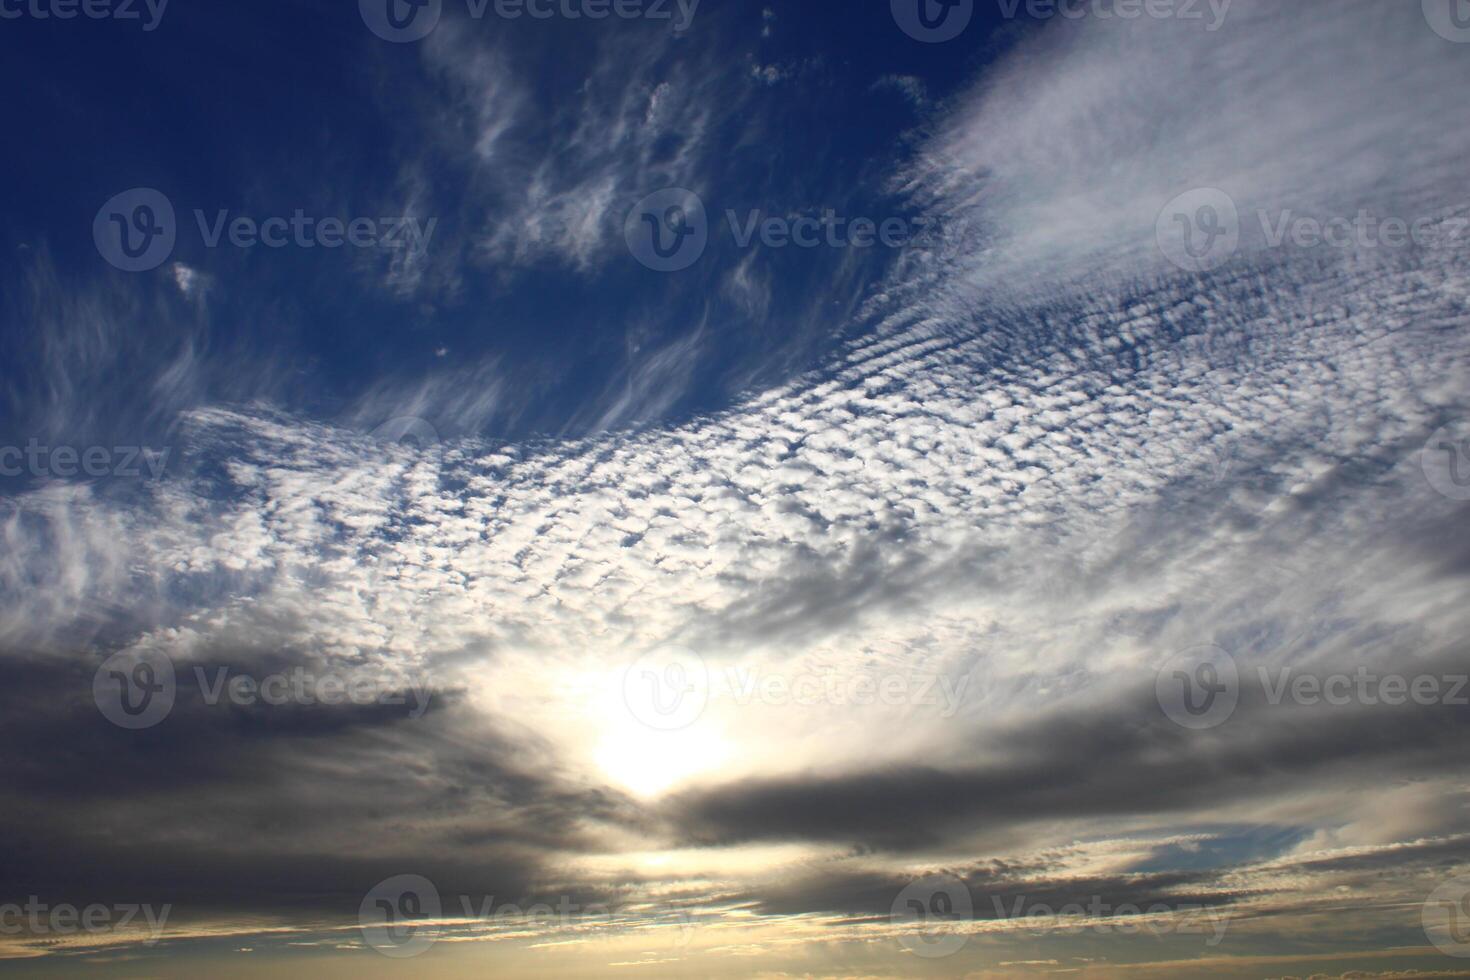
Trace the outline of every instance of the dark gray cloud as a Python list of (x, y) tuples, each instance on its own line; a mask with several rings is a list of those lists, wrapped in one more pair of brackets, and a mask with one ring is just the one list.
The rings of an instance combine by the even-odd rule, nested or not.
[[(144, 901), (173, 903), (182, 920), (220, 913), (300, 911), (334, 919), (351, 918), (367, 889), (389, 875), (410, 871), (428, 876), (451, 894), (533, 895), (542, 887), (547, 856), (588, 846), (599, 824), (627, 823), (635, 812), (616, 792), (573, 785), (525, 763), (536, 747), (502, 732), (463, 706), (458, 692), (432, 690), (422, 716), (410, 715), (422, 691), (383, 689), (383, 703), (207, 703), (192, 668), (262, 677), (300, 667), (321, 676), (327, 665), (283, 656), (219, 659), (179, 667), (178, 697), (167, 717), (152, 728), (132, 732), (109, 723), (92, 700), (92, 663), (87, 660), (11, 655), (0, 660), (0, 779), (7, 788), (2, 830), (11, 843), (0, 876), (0, 895), (10, 901), (38, 893), (53, 902)], [(607, 894), (576, 888), (582, 896)]]
[[(740, 782), (684, 794), (669, 805), (667, 814), (687, 839), (708, 845), (754, 840), (816, 840), (900, 849), (933, 847), (948, 835), (1062, 820), (1134, 815), (1205, 814), (1214, 806), (1311, 788), (1371, 788), (1387, 771), (1402, 777), (1435, 777), (1460, 767), (1459, 752), (1470, 726), (1470, 706), (1462, 704), (1350, 706), (1271, 704), (1258, 673), (1241, 677), (1240, 702), (1233, 716), (1217, 730), (1196, 732), (1178, 726), (1161, 711), (1152, 681), (1100, 706), (1053, 709), (1042, 718), (995, 733), (956, 754), (998, 759), (992, 766), (945, 768), (915, 765)], [(1416, 673), (1440, 677), (1466, 673), (1467, 658), (1459, 653), (1417, 665)]]
[[(940, 870), (964, 881), (983, 920), (1017, 897), (1044, 904), (1204, 905), (1262, 917), (1355, 903), (1375, 926), (1380, 904), (1413, 910), (1429, 881), (1466, 866), (1465, 705), (1272, 705), (1256, 669), (1465, 674), (1470, 510), (1427, 485), (1418, 456), (1430, 433), (1468, 418), (1463, 252), (1267, 253), (1254, 245), (1214, 274), (1184, 275), (1166, 265), (1152, 238), (1157, 208), (1186, 183), (1238, 186), (1242, 206), (1452, 208), (1465, 137), (1450, 125), (1466, 63), (1409, 16), (1346, 1), (1339, 17), (1242, 3), (1219, 45), (1145, 23), (1087, 37), (1065, 24), (1002, 66), (997, 86), (1025, 81), (1027, 99), (997, 99), (991, 87), (951, 103), (900, 182), (916, 201), (957, 222), (974, 249), (901, 259), (880, 289), (851, 266), (783, 315), (804, 321), (768, 360), (789, 371), (817, 335), (841, 337), (820, 368), (687, 422), (515, 447), (457, 438), (409, 452), (239, 395), (308, 404), (287, 382), (222, 384), (182, 354), (205, 328), (187, 317), (148, 334), (183, 359), (177, 372), (145, 371), (160, 398), (118, 423), (151, 425), (180, 412), (190, 456), (170, 478), (145, 488), (37, 483), (0, 498), (1, 899), (170, 902), (181, 917), (291, 914), (297, 927), (350, 924), (368, 887), (395, 873), (426, 874), (444, 894), (593, 902), (628, 896), (879, 925), (914, 876)], [(655, 85), (661, 58), (692, 74), (672, 44), (634, 67), (636, 99), (596, 83), (568, 155), (539, 172), (529, 152), (502, 170), (492, 151), (515, 147), (536, 110), (496, 49), (447, 24), (424, 58), (455, 98), (445, 111), (457, 165), (478, 172), (476, 207), (504, 209), (485, 241), (454, 240), (447, 268), (404, 269), (394, 289), (445, 288), (488, 258), (523, 270), (545, 259), (587, 275), (619, 253), (611, 207), (654, 176), (692, 179), (712, 165), (691, 132), (746, 105), (708, 88)], [(638, 653), (670, 640), (693, 643), (713, 667), (966, 675), (972, 695), (954, 715), (720, 704), (661, 743), (595, 686)], [(89, 412), (68, 413), (75, 390), (134, 364), (115, 324), (91, 336), (80, 327), (98, 309), (181, 317), (176, 308), (86, 292), (35, 337), (47, 371), (38, 381), (7, 381), (0, 404), (35, 403), (37, 425), (106, 433), (113, 390)], [(517, 385), (489, 361), (370, 387), (341, 412), (360, 429), (403, 404), (469, 430), (516, 413)], [(684, 396), (710, 324), (695, 315), (690, 333), (626, 361), (566, 425), (577, 432), (648, 421)], [(413, 701), (412, 678), (433, 685), (421, 717), (398, 704), (206, 704), (192, 667), (264, 674), (297, 668), (358, 673)], [(1233, 652), (1245, 680), (1234, 716), (1215, 730), (1185, 731), (1160, 709), (1153, 673), (1172, 652), (1209, 641)], [(167, 720), (140, 732), (112, 726), (91, 701), (92, 674), (106, 652), (171, 650), (188, 677)], [(753, 312), (778, 308), (758, 263), (723, 284)], [(428, 143), (402, 179), (412, 193), (445, 147)], [(38, 263), (26, 287), (49, 296), (70, 288)], [(1120, 96), (1141, 74), (1159, 80), (1156, 101)], [(1274, 71), (1295, 84), (1255, 118)], [(1371, 96), (1381, 104), (1364, 134), (1343, 136)], [(670, 773), (672, 792), (636, 795), (644, 776)], [(1368, 144), (1392, 147), (1409, 162), (1364, 161)], [(621, 76), (611, 55), (592, 65), (593, 83)]]

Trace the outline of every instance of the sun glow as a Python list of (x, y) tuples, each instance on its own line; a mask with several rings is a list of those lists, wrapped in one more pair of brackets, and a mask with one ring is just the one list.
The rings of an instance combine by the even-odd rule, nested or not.
[(619, 730), (607, 734), (598, 743), (594, 753), (594, 760), (605, 776), (612, 782), (639, 796), (655, 796), (717, 769), (729, 758), (729, 745), (724, 739), (710, 732), (695, 730), (665, 732), (645, 728), (619, 725)]

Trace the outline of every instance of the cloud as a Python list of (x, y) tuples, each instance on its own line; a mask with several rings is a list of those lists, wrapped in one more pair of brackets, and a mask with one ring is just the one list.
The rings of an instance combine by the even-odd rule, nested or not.
[[(1283, 5), (1244, 0), (1232, 5), (1227, 23), (1212, 33), (1185, 19), (1075, 20), (1054, 17), (987, 74), (972, 96), (958, 101), (947, 124), (904, 176), (904, 187), (932, 198), (957, 221), (973, 222), (985, 235), (985, 247), (965, 257), (965, 288), (1044, 295), (1069, 282), (1079, 289), (1169, 272), (1153, 240), (1156, 218), (1169, 199), (1194, 187), (1220, 187), (1233, 197), (1243, 217), (1290, 208), (1298, 215), (1352, 215), (1365, 206), (1380, 215), (1418, 216), (1464, 203), (1454, 195), (1455, 162), (1468, 150), (1463, 132), (1451, 125), (1454, 91), (1465, 70), (1458, 51), (1427, 29), (1418, 7), (1351, 0), (1331, 9), (1315, 3)], [(1243, 243), (1248, 253), (1264, 247), (1258, 234)], [(1412, 154), (1414, 166), (1404, 166), (1400, 153)]]
[(881, 77), (871, 86), (874, 91), (892, 90), (898, 93), (914, 105), (915, 109), (924, 109), (928, 106), (929, 100), (927, 89), (922, 80), (912, 75), (887, 74)]
[[(477, 26), (447, 21), (424, 49), (427, 66), (453, 94), (445, 128), (465, 134), (463, 143), (448, 147), (466, 168), (483, 223), (472, 244), (482, 261), (522, 268), (552, 258), (582, 272), (600, 266), (614, 248), (622, 249), (622, 216), (641, 197), (664, 186), (702, 186), (701, 159), (711, 151), (707, 138), (728, 80), (718, 72), (695, 74), (688, 63), (669, 54), (681, 41), (610, 42), (598, 48), (585, 83), (566, 102), (553, 105), (534, 98), (520, 72), (527, 66), (503, 45), (484, 42)], [(556, 152), (546, 152), (553, 139)]]
[[(1369, 205), (1443, 214), (1460, 190), (1448, 177), (1465, 136), (1447, 121), (1465, 66), (1415, 16), (1365, 3), (1273, 7), (1237, 2), (1227, 26), (1208, 36), (1156, 21), (1048, 25), (956, 105), (894, 185), (961, 228), (959, 248), (908, 255), (877, 285), (858, 278), (853, 322), (811, 318), (835, 346), (815, 369), (691, 419), (654, 424), (691, 390), (716, 327), (702, 319), (670, 341), (632, 324), (617, 379), (585, 400), (572, 437), (505, 445), (474, 434), (516, 414), (514, 364), (446, 364), (425, 377), (369, 384), (328, 423), (276, 399), (212, 398), (214, 378), (181, 341), (174, 372), (151, 376), (185, 450), (167, 479), (137, 486), (40, 480), (0, 499), (0, 693), (20, 857), (5, 870), (8, 894), (60, 881), (90, 896), (154, 890), (214, 913), (302, 908), (340, 925), (376, 879), (414, 867), (449, 891), (679, 898), (771, 916), (862, 917), (844, 935), (872, 937), (904, 882), (933, 867), (956, 871), (983, 894), (1191, 901), (1239, 909), (1265, 935), (1340, 904), (1397, 942), (1434, 877), (1466, 864), (1458, 759), (1467, 717), (1460, 706), (1319, 708), (1271, 704), (1251, 681), (1230, 724), (1192, 734), (1163, 717), (1151, 684), (1177, 650), (1215, 642), (1255, 669), (1457, 671), (1464, 665), (1465, 510), (1426, 481), (1419, 454), (1432, 431), (1466, 417), (1465, 256), (1452, 250), (1245, 251), (1206, 279), (1169, 267), (1152, 242), (1158, 207), (1193, 183), (1227, 186), (1242, 206), (1352, 212)], [(451, 89), (463, 140), (432, 148), (477, 173), (472, 208), (493, 219), (473, 247), (494, 263), (599, 269), (612, 245), (617, 202), (657, 180), (700, 182), (735, 67), (695, 84), (694, 54), (659, 44), (618, 75), (616, 45), (591, 63), (585, 101), (545, 111), (523, 91), (508, 54), (445, 23), (425, 47), (427, 70)], [(108, 726), (89, 702), (92, 673), (108, 652), (147, 648), (203, 668), (340, 670), (393, 687), (423, 677), (440, 696), (420, 720), (361, 706), (218, 709), (186, 696), (164, 725), (139, 735)], [(617, 675), (638, 654), (667, 642), (694, 646), (715, 675), (968, 678), (953, 716), (921, 704), (743, 703), (722, 687), (690, 731), (660, 740), (628, 717)], [(84, 386), (128, 360), (115, 311), (148, 295), (77, 293), (38, 265), (31, 278), (45, 384), (8, 381), (6, 396), (69, 430)], [(766, 268), (742, 262), (719, 283), (754, 318), (780, 307)], [(403, 415), (428, 418), (444, 438), (416, 449), (366, 435)], [(629, 786), (630, 755), (644, 776), (668, 769), (667, 794)], [(528, 130), (569, 132), (564, 154), (543, 155)], [(666, 876), (636, 862), (649, 850), (685, 862)], [(410, 200), (430, 169), (404, 166)], [(434, 271), (397, 270), (423, 290)]]

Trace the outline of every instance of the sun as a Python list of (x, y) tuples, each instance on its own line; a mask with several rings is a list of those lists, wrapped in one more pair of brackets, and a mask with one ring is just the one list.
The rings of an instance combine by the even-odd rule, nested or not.
[(660, 731), (646, 728), (634, 722), (630, 725), (619, 719), (616, 731), (607, 731), (598, 742), (593, 755), (594, 761), (607, 780), (640, 797), (654, 797), (720, 769), (729, 760), (729, 745), (722, 737), (697, 725), (682, 731)]

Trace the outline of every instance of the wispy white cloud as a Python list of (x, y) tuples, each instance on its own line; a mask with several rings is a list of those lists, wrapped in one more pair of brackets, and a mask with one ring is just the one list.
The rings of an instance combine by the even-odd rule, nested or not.
[[(1219, 185), (1250, 207), (1438, 209), (1453, 203), (1464, 135), (1448, 115), (1467, 69), (1411, 12), (1358, 2), (1270, 7), (1238, 1), (1228, 27), (1207, 36), (1162, 21), (1049, 25), (956, 108), (898, 184), (981, 239), (982, 247), (911, 257), (865, 304), (849, 341), (818, 370), (685, 423), (511, 447), (459, 436), (511, 412), (500, 368), (452, 368), (418, 382), (372, 387), (333, 426), (263, 409), (200, 407), (187, 415), (192, 468), (131, 495), (50, 481), (0, 504), (0, 637), (61, 656), (119, 634), (192, 663), (221, 649), (292, 649), (391, 678), (421, 671), (462, 696), (461, 708), (556, 776), (546, 794), (585, 788), (607, 806), (561, 837), (534, 833), (546, 810), (487, 792), (471, 829), (454, 817), (407, 817), (423, 847), (457, 833), (502, 831), (571, 875), (656, 847), (678, 852), (691, 876), (750, 848), (800, 841), (795, 859), (718, 880), (708, 890), (807, 913), (842, 913), (932, 863), (1013, 887), (1127, 879), (1158, 854), (1226, 839), (1219, 824), (1289, 830), (1286, 841), (1189, 879), (1210, 897), (1240, 898), (1262, 932), (1353, 899), (1367, 921), (1402, 927), (1431, 866), (1405, 863), (1389, 908), (1379, 905), (1380, 867), (1422, 852), (1461, 862), (1463, 779), (1439, 768), (1445, 744), (1384, 745), (1345, 768), (1292, 709), (1218, 739), (1185, 740), (1133, 700), (1171, 653), (1204, 642), (1227, 645), (1246, 667), (1453, 664), (1466, 631), (1464, 507), (1432, 490), (1419, 463), (1428, 433), (1470, 417), (1465, 255), (1454, 251), (1245, 253), (1207, 280), (1168, 267), (1152, 241), (1158, 207), (1192, 184)], [(674, 82), (599, 89), (557, 126), (572, 134), (562, 159), (519, 161), (517, 131), (534, 113), (506, 74), (446, 26), (427, 51), (431, 64), (457, 84), (502, 229), (483, 247), (504, 262), (555, 254), (575, 267), (600, 261), (610, 203), (657, 177), (695, 181), (713, 93)], [(698, 650), (718, 677), (928, 676), (966, 687), (951, 715), (923, 703), (782, 705), (723, 688), (691, 730), (664, 738), (639, 726), (618, 695), (618, 670), (640, 652), (673, 641)], [(687, 390), (704, 325), (680, 342), (628, 352), (626, 377), (594, 402), (592, 431), (650, 418)], [(382, 418), (421, 414), (447, 437), (416, 450), (364, 436)], [(758, 265), (746, 260), (722, 284), (753, 315), (772, 302)], [(1086, 756), (1111, 783), (1047, 784), (1060, 761)], [(881, 777), (913, 792), (869, 809), (847, 805)], [(998, 771), (1012, 780), (969, 807), (962, 792)], [(721, 816), (752, 800), (778, 801), (734, 829)], [(1003, 855), (1031, 877), (978, 868), (975, 853)], [(421, 748), (474, 771), (450, 742)], [(75, 608), (100, 610), (89, 631), (75, 629)]]
[[(567, 103), (551, 105), (533, 100), (517, 73), (511, 53), (463, 25), (446, 23), (424, 50), (428, 66), (445, 80), (455, 97), (448, 120), (452, 131), (465, 133), (461, 151), (469, 157), (475, 184), (485, 195), (472, 203), (483, 209), (484, 226), (475, 241), (484, 260), (521, 266), (553, 256), (582, 271), (601, 264), (614, 243), (621, 247), (622, 216), (639, 197), (665, 186), (700, 186), (700, 158), (713, 149), (704, 142), (713, 116), (732, 110), (721, 102), (736, 90), (720, 72), (696, 71), (690, 62), (672, 57), (669, 48), (683, 42), (669, 40), (653, 45), (610, 42), (600, 48), (583, 85)], [(555, 153), (542, 152), (555, 133)]]

